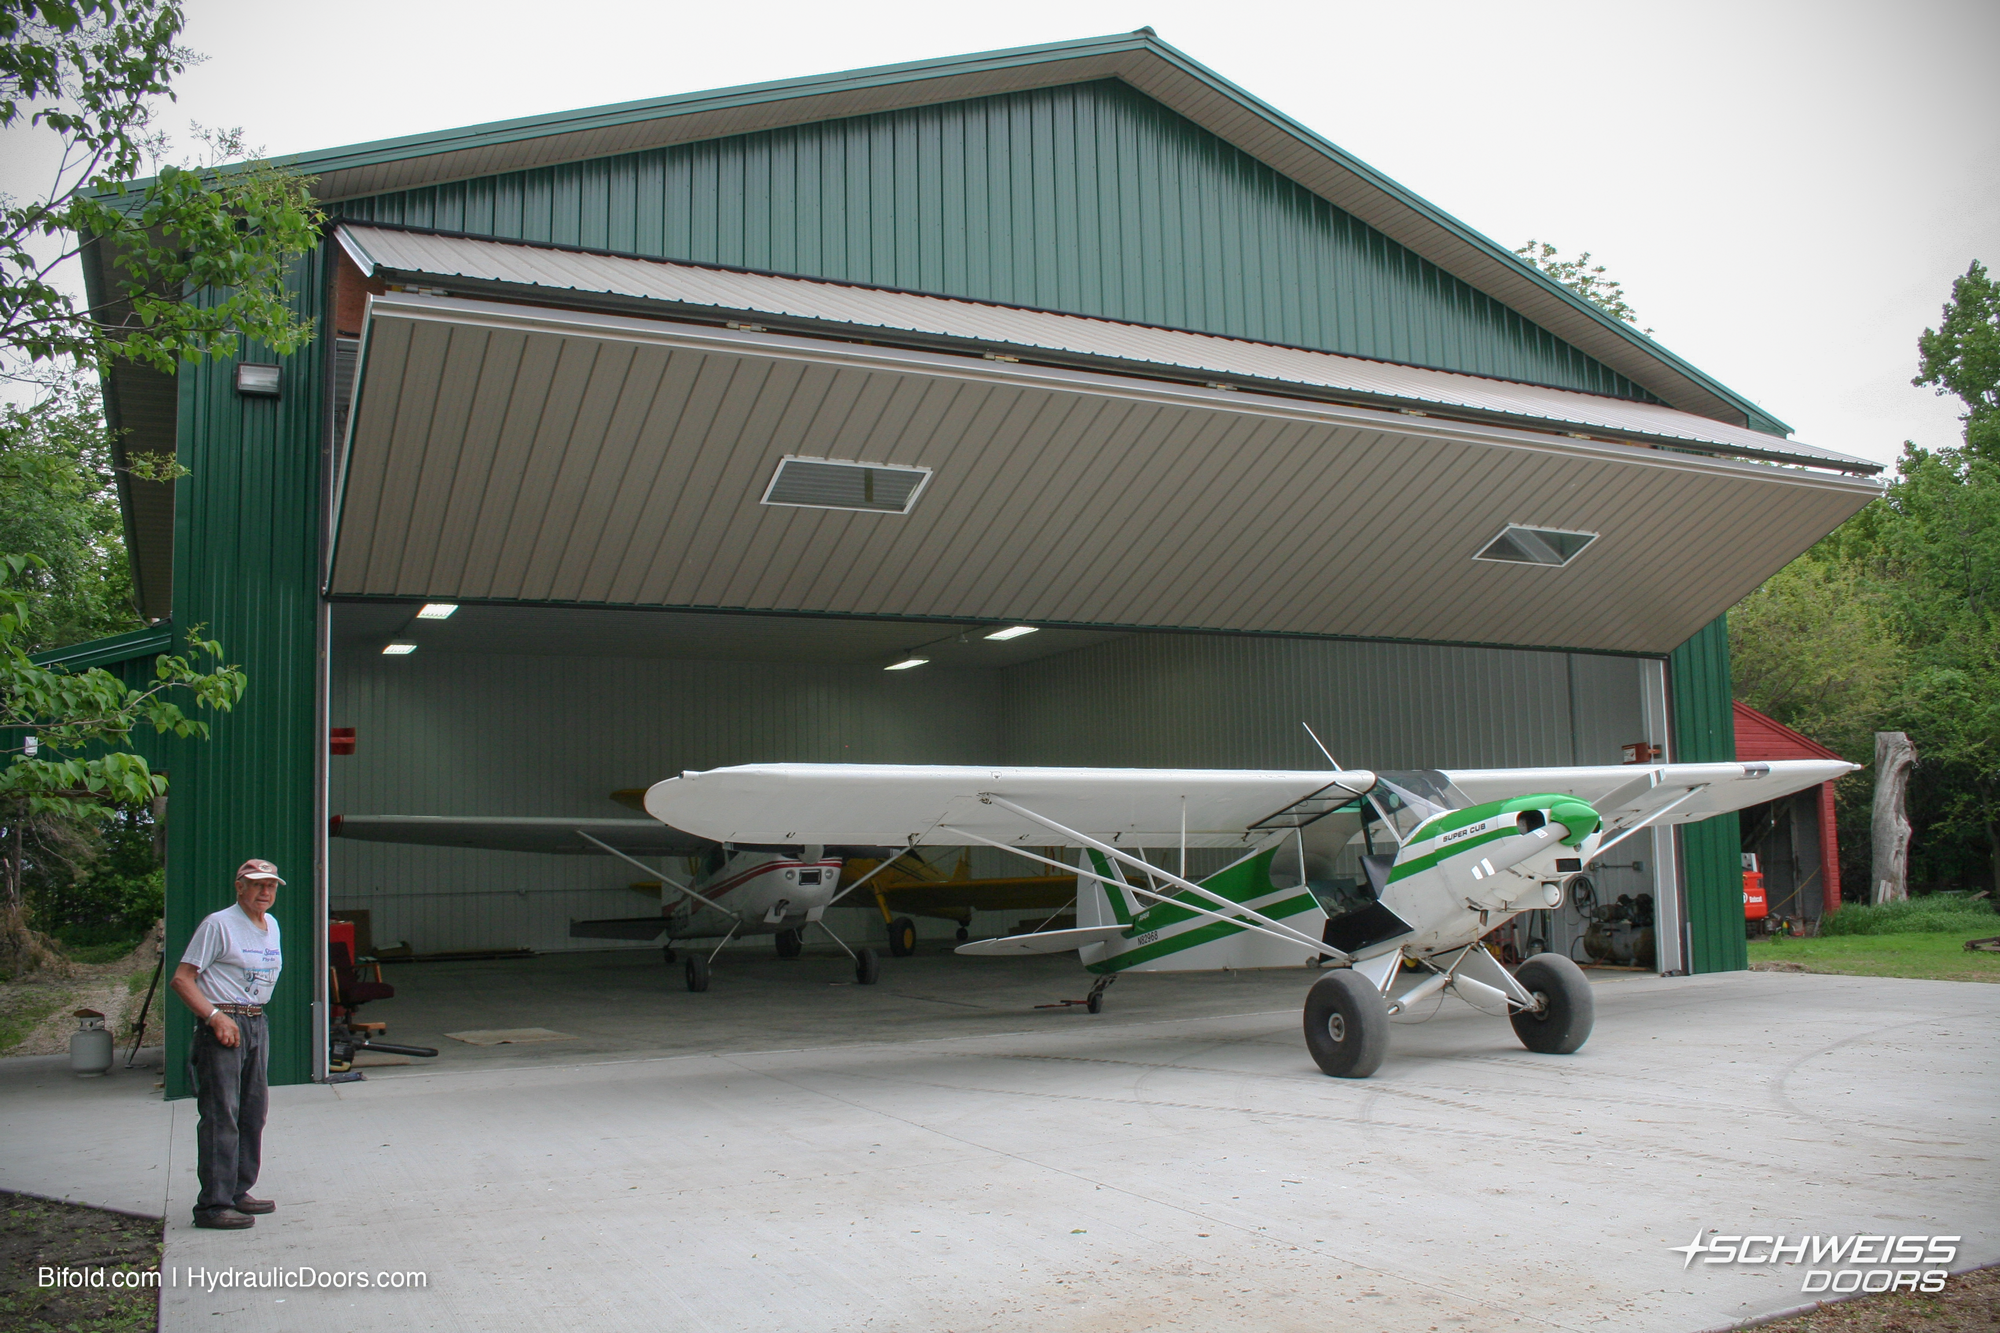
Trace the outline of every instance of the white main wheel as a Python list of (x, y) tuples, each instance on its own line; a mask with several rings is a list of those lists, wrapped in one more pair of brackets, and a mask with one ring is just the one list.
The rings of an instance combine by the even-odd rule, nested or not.
[(1589, 981), (1573, 961), (1559, 954), (1543, 953), (1532, 957), (1514, 974), (1522, 987), (1535, 996), (1542, 1007), (1540, 1012), (1520, 1011), (1509, 1016), (1518, 1038), (1526, 1048), (1537, 1053), (1570, 1054), (1586, 1043), (1594, 1025), (1594, 998)]
[(1320, 1070), (1331, 1077), (1366, 1078), (1378, 1069), (1388, 1049), (1391, 1026), (1386, 1002), (1372, 982), (1350, 967), (1331, 971), (1314, 983), (1305, 1001), (1303, 1023), (1307, 1047)]

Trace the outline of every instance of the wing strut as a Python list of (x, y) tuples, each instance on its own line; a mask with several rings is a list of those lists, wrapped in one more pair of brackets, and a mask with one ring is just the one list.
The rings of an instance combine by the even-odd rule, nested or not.
[(903, 855), (907, 854), (916, 846), (914, 842), (893, 856), (882, 859), (877, 865), (852, 884), (835, 895), (829, 901), (827, 906), (831, 907), (847, 895), (852, 893)]
[(1705, 790), (1708, 783), (1691, 788), (1680, 797), (1647, 816), (1634, 825), (1621, 829), (1615, 837), (1599, 844), (1592, 854), (1593, 859), (1601, 858), (1604, 852), (1638, 832), (1652, 825)]
[(1158, 894), (1149, 895), (1204, 915), (1246, 926), (1251, 922), (1257, 923), (1263, 933), (1286, 942), (1302, 944), (1316, 954), (1329, 952), (1345, 959), (1347, 955), (1304, 933), (1265, 916), (1182, 877), (1165, 871), (1110, 845), (1062, 825), (997, 795), (989, 793), (981, 796), (982, 801), (995, 804), (1114, 859), (1226, 909), (1226, 913), (1202, 912), (1183, 897), (1170, 899)]
[(608, 854), (623, 860), (649, 875), (658, 878), (667, 885), (690, 898), (699, 906), (711, 908), (729, 915), (740, 927), (742, 923), (737, 913), (677, 882), (660, 870), (650, 867), (581, 830), (575, 830), (578, 836), (595, 845)]
[[(1296, 932), (1280, 935), (1267, 928), (1244, 919), (1244, 914), (1259, 922), (1269, 920), (1234, 903), (1239, 915), (1231, 916), (1190, 903), (1183, 898), (1169, 897), (1129, 881), (1112, 880), (1080, 866), (1074, 867), (1015, 846), (987, 838), (975, 832), (938, 824), (937, 829), (959, 837), (964, 837), (1028, 859), (1043, 863), (1111, 887), (1119, 888), (1137, 897), (1174, 905), (1195, 915), (1271, 936), (1289, 944), (1308, 938)], [(1346, 959), (1348, 955), (1323, 941), (1310, 945), (1317, 953)], [(1051, 934), (1082, 935), (1099, 928), (1085, 928), (1080, 931), (1051, 932)], [(1011, 939), (1023, 939), (1027, 936), (1015, 936)], [(1285, 930), (1281, 923), (1271, 923)]]

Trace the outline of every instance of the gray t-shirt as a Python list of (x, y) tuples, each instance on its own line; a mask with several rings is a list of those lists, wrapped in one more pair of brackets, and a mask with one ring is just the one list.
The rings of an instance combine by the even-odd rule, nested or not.
[(265, 914), (265, 929), (260, 930), (237, 904), (208, 915), (197, 929), (180, 961), (197, 967), (196, 987), (214, 1004), (261, 1005), (269, 1002), (282, 966), (280, 931), (276, 917)]

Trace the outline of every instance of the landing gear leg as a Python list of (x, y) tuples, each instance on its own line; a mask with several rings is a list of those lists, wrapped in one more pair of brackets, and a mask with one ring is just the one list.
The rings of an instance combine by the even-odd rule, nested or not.
[(1116, 979), (1118, 974), (1108, 973), (1097, 977), (1085, 1000), (1065, 1000), (1034, 1006), (1038, 1009), (1083, 1007), (1091, 1014), (1101, 1013), (1103, 1005), (1103, 994)]
[(668, 944), (662, 948), (662, 960), (665, 965), (671, 966), (677, 959), (676, 951), (672, 945)]
[(838, 946), (854, 960), (856, 983), (862, 985), (873, 985), (878, 981), (880, 969), (879, 956), (874, 949), (865, 947), (857, 953), (850, 948), (822, 922), (813, 922)]

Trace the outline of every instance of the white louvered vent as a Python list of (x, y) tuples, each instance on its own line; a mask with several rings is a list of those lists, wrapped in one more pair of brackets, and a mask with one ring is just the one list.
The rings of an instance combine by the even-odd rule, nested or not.
[(932, 475), (928, 468), (788, 456), (782, 458), (761, 500), (768, 505), (908, 514)]

